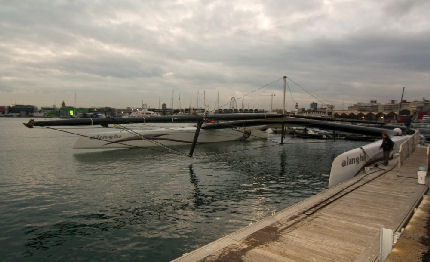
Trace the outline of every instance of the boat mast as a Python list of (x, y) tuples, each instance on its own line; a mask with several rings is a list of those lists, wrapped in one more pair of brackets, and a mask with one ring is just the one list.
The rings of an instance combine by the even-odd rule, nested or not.
[(171, 105), (172, 111), (173, 113), (173, 109), (174, 105), (173, 107), (174, 103), (174, 89), (172, 89), (171, 101)]
[(270, 112), (273, 112), (273, 98), (275, 95), (275, 93), (273, 93), (269, 96), (271, 96), (271, 101)]
[(399, 105), (398, 116), (397, 115), (397, 119), (398, 121), (400, 117), (400, 113), (403, 100), (405, 89), (405, 87), (402, 88), (402, 93)]
[(218, 90), (217, 103), (217, 109), (219, 110), (220, 109), (219, 102), (219, 92)]
[(284, 85), (283, 90), (283, 105), (282, 118), (283, 116), (282, 127), (281, 144), (285, 143), (284, 142), (285, 132), (285, 122), (286, 104), (286, 90), (287, 80), (287, 76), (283, 76)]
[[(244, 110), (244, 95), (242, 98), (242, 104), (241, 107), (243, 113)], [(249, 106), (248, 107), (249, 109)]]
[(206, 113), (206, 105), (205, 94), (205, 90), (203, 90), (203, 104), (204, 110)]
[(283, 90), (283, 113), (281, 114), (285, 115), (286, 109), (286, 90), (287, 80), (287, 76), (283, 76), (284, 85)]

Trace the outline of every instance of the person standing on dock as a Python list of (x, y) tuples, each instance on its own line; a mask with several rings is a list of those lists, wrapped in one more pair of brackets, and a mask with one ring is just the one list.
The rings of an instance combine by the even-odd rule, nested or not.
[(406, 127), (406, 133), (409, 134), (410, 132), (410, 128), (412, 120), (412, 118), (409, 114), (406, 118), (404, 123)]
[(383, 149), (384, 165), (385, 167), (386, 165), (387, 167), (390, 154), (394, 147), (394, 143), (385, 132), (382, 136), (382, 143), (380, 147), (381, 148)]

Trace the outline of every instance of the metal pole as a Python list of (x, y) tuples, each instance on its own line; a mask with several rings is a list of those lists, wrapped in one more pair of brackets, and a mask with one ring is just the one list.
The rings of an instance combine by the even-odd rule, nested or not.
[(282, 144), (284, 143), (285, 131), (285, 121), (286, 103), (286, 91), (287, 77), (285, 76), (283, 76), (284, 85), (283, 94), (283, 111), (282, 126), (281, 143)]
[(287, 80), (287, 76), (283, 76), (284, 85), (283, 90), (283, 116), (285, 116), (286, 108), (286, 90)]
[(203, 90), (203, 100), (204, 112), (206, 112), (206, 105), (205, 94), (205, 90)]
[(200, 120), (197, 122), (197, 126), (193, 141), (189, 154), (189, 157), (192, 157), (194, 152), (195, 146), (196, 146), (199, 135), (200, 130), (203, 122), (204, 121)]
[(400, 100), (398, 113), (397, 120), (400, 118), (400, 113), (403, 99), (404, 95), (405, 87), (403, 87), (402, 91), (401, 100)]
[[(241, 109), (242, 107), (242, 113), (244, 110), (244, 95), (242, 98), (242, 104)], [(248, 107), (249, 109), (249, 106)]]
[(219, 92), (218, 90), (217, 103), (217, 109), (219, 110), (220, 109), (219, 100)]
[(271, 95), (271, 101), (270, 112), (273, 112), (273, 98), (275, 95), (273, 92)]
[(174, 104), (173, 106), (174, 102), (174, 89), (172, 89), (171, 102), (172, 113), (173, 115), (173, 110)]

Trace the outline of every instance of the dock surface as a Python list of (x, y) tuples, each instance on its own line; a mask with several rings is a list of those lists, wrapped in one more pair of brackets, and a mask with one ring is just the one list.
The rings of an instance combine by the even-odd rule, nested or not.
[(427, 165), (427, 155), (426, 148), (419, 146), (402, 167), (398, 167), (396, 160), (391, 161), (390, 166), (373, 168), (365, 174), (361, 174), (346, 182), (318, 194), (284, 210), (276, 214), (226, 236), (187, 254), (173, 261), (181, 262), (190, 261), (375, 261), (379, 254), (379, 237), (381, 228), (387, 228), (397, 231), (406, 225), (428, 189), (428, 185), (421, 185), (417, 183), (417, 170), (420, 165)]
[(397, 262), (430, 261), (430, 255), (429, 251), (430, 245), (430, 195), (426, 194), (417, 211), (414, 214), (391, 253), (384, 262)]

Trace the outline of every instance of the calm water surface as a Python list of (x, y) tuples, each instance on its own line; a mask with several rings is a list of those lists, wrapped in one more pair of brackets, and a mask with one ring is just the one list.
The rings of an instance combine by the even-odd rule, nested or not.
[[(29, 120), (0, 118), (0, 252), (2, 261), (41, 261), (66, 260), (83, 261), (94, 260), (116, 261), (121, 260), (168, 261), (306, 198), (326, 188), (328, 184), (328, 175), (333, 158), (344, 151), (360, 146), (363, 142), (301, 140), (290, 138), (284, 146), (270, 141), (279, 140), (279, 136), (271, 136), (268, 141), (237, 142), (197, 146), (196, 153), (197, 159), (193, 160), (169, 153), (161, 149), (135, 149), (94, 152), (78, 152), (72, 149), (75, 136), (41, 128), (27, 129), (21, 123)], [(187, 153), (189, 147), (177, 147), (182, 153)], [(67, 129), (74, 132), (87, 131), (78, 129)]]

